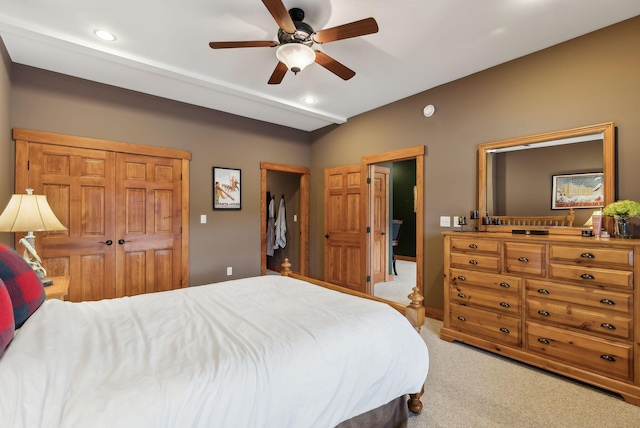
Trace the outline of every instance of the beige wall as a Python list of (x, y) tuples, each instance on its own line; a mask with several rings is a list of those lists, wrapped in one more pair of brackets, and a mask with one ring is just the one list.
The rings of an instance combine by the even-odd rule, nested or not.
[[(11, 62), (9, 56), (1, 39), (0, 40), (0, 211), (1, 213), (13, 193), (14, 183), (14, 151), (11, 136), (10, 113), (11, 88), (10, 77)], [(13, 247), (13, 234), (0, 232), (0, 242)]]
[[(418, 145), (427, 146), (424, 171), (425, 177), (425, 305), (443, 309), (443, 240), (438, 220), (441, 215), (463, 215), (476, 207), (476, 146), (481, 143), (611, 121), (618, 126), (619, 197), (640, 200), (640, 173), (637, 164), (640, 156), (640, 56), (637, 49), (640, 36), (640, 16), (624, 22), (430, 90), (352, 118), (345, 124), (316, 131), (312, 135), (311, 213), (322, 210), (323, 187), (321, 174), (315, 172), (327, 167), (359, 163), (362, 156)], [(311, 220), (311, 274), (322, 273), (322, 252), (323, 218), (315, 215)], [(422, 110), (426, 104), (436, 105), (436, 114), (430, 118), (423, 117)]]
[[(260, 274), (260, 162), (264, 161), (308, 167), (310, 154), (308, 133), (104, 85), (20, 65), (13, 64), (12, 77), (11, 127), (31, 129), (126, 142), (189, 150), (192, 154), (190, 165), (190, 268), (192, 285), (256, 275)], [(242, 169), (242, 210), (228, 212), (212, 210), (212, 165)], [(200, 224), (200, 214), (207, 214), (208, 224)], [(226, 266), (233, 267), (233, 277), (226, 277)], [(4, 180), (12, 180), (12, 172), (3, 174)], [(1, 150), (13, 143), (8, 137)]]

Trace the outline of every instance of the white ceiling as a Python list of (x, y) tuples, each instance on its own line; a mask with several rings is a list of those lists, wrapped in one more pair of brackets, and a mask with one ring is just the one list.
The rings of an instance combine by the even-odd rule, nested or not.
[[(2, 0), (0, 11), (0, 33), (13, 62), (57, 72), (307, 131), (346, 121), (350, 117), (615, 23), (640, 14), (639, 0), (283, 0), (286, 8), (299, 7), (307, 13), (304, 22), (319, 30), (370, 17), (377, 19), (379, 33), (314, 46), (358, 73), (350, 81), (344, 81), (317, 64), (312, 64), (296, 76), (288, 72), (280, 86), (266, 84), (277, 63), (274, 48), (210, 49), (207, 43), (215, 41), (275, 40), (278, 27), (261, 0), (182, 0), (178, 1), (130, 0)], [(93, 29), (105, 29), (117, 35), (116, 42), (103, 42), (93, 35)], [(313, 96), (319, 101), (310, 107), (301, 101), (306, 96)]]

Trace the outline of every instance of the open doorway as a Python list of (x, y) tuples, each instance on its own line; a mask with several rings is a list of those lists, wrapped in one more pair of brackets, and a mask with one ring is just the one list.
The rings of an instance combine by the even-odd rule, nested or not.
[[(410, 256), (396, 259), (396, 270), (400, 267), (404, 278), (408, 283), (418, 287), (419, 291), (423, 293), (424, 264), (423, 259), (424, 237), (424, 208), (423, 204), (424, 184), (423, 178), (424, 170), (424, 145), (370, 156), (362, 157), (362, 167), (369, 178), (373, 182), (377, 165), (388, 165), (410, 160), (414, 162), (415, 181), (411, 191), (413, 201), (414, 221), (414, 230), (413, 235), (415, 246), (415, 254), (412, 261)], [(376, 266), (378, 253), (376, 251), (375, 234), (369, 233), (366, 241), (366, 262), (367, 277), (373, 280), (373, 274)], [(376, 221), (376, 201), (375, 186), (369, 186), (369, 191), (366, 200), (367, 225), (374, 225)], [(374, 281), (367, 282), (367, 294), (376, 295)], [(389, 207), (389, 231), (393, 234), (393, 207)], [(389, 300), (397, 301), (390, 293)], [(393, 236), (388, 240), (390, 247)], [(404, 298), (398, 297), (403, 303), (405, 303)], [(397, 295), (402, 297), (402, 290)], [(389, 254), (393, 255), (393, 247)], [(392, 195), (388, 199), (392, 201)]]
[[(288, 247), (285, 254), (295, 261), (292, 270), (303, 275), (307, 275), (309, 262), (309, 176), (310, 172), (309, 168), (265, 162), (261, 162), (261, 214), (260, 218), (261, 224), (261, 275), (265, 275), (267, 271), (267, 236), (268, 214), (268, 192), (270, 192), (279, 206), (281, 198), (288, 198), (293, 204), (285, 204), (285, 211), (287, 205), (290, 205), (287, 218), (289, 236), (295, 241)], [(285, 252), (281, 251), (271, 259), (274, 265), (273, 269), (280, 269), (280, 263), (284, 258)], [(270, 177), (272, 182), (277, 187), (270, 191)]]
[[(375, 187), (373, 239), (374, 243), (373, 251), (385, 257), (385, 251), (378, 251), (379, 244), (375, 241), (383, 240), (387, 256), (378, 262), (378, 255), (375, 256), (376, 263), (373, 267), (373, 295), (382, 298), (407, 305), (410, 301), (408, 297), (417, 283), (416, 276), (416, 160), (413, 158), (405, 160), (375, 165), (376, 169), (384, 168), (389, 171), (387, 189), (387, 195), (381, 195), (384, 186), (379, 185), (379, 176), (372, 183)], [(387, 234), (381, 233), (382, 229), (378, 224), (383, 221), (387, 223)], [(378, 264), (383, 266), (384, 271), (378, 272)], [(381, 175), (376, 171), (376, 177)]]

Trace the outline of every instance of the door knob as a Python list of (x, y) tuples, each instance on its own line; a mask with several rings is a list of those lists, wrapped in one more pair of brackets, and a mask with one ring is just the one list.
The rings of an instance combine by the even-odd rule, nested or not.
[(324, 237), (328, 239), (329, 238), (329, 234), (326, 234)]
[(119, 239), (118, 242), (118, 244), (122, 245), (127, 242), (129, 242), (124, 240), (125, 239)]
[(99, 242), (105, 244), (109, 246), (113, 244), (113, 241), (112, 240), (108, 240), (104, 242), (100, 241), (102, 242)]

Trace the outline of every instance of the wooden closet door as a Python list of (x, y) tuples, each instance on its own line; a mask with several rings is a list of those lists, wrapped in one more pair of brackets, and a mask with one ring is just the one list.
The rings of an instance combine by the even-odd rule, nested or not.
[(69, 299), (73, 301), (96, 300), (115, 297), (115, 243), (109, 244), (114, 239), (115, 213), (114, 183), (115, 155), (110, 152), (45, 144), (31, 143), (28, 148), (28, 185), (34, 189), (36, 194), (44, 194), (57, 217), (69, 230), (60, 232), (37, 233), (36, 245), (48, 276), (70, 275)]
[(182, 241), (181, 222), (182, 202), (181, 161), (177, 159), (120, 153), (116, 154), (116, 238), (118, 275), (116, 291), (117, 296), (130, 295), (168, 290), (181, 287), (181, 255)]

